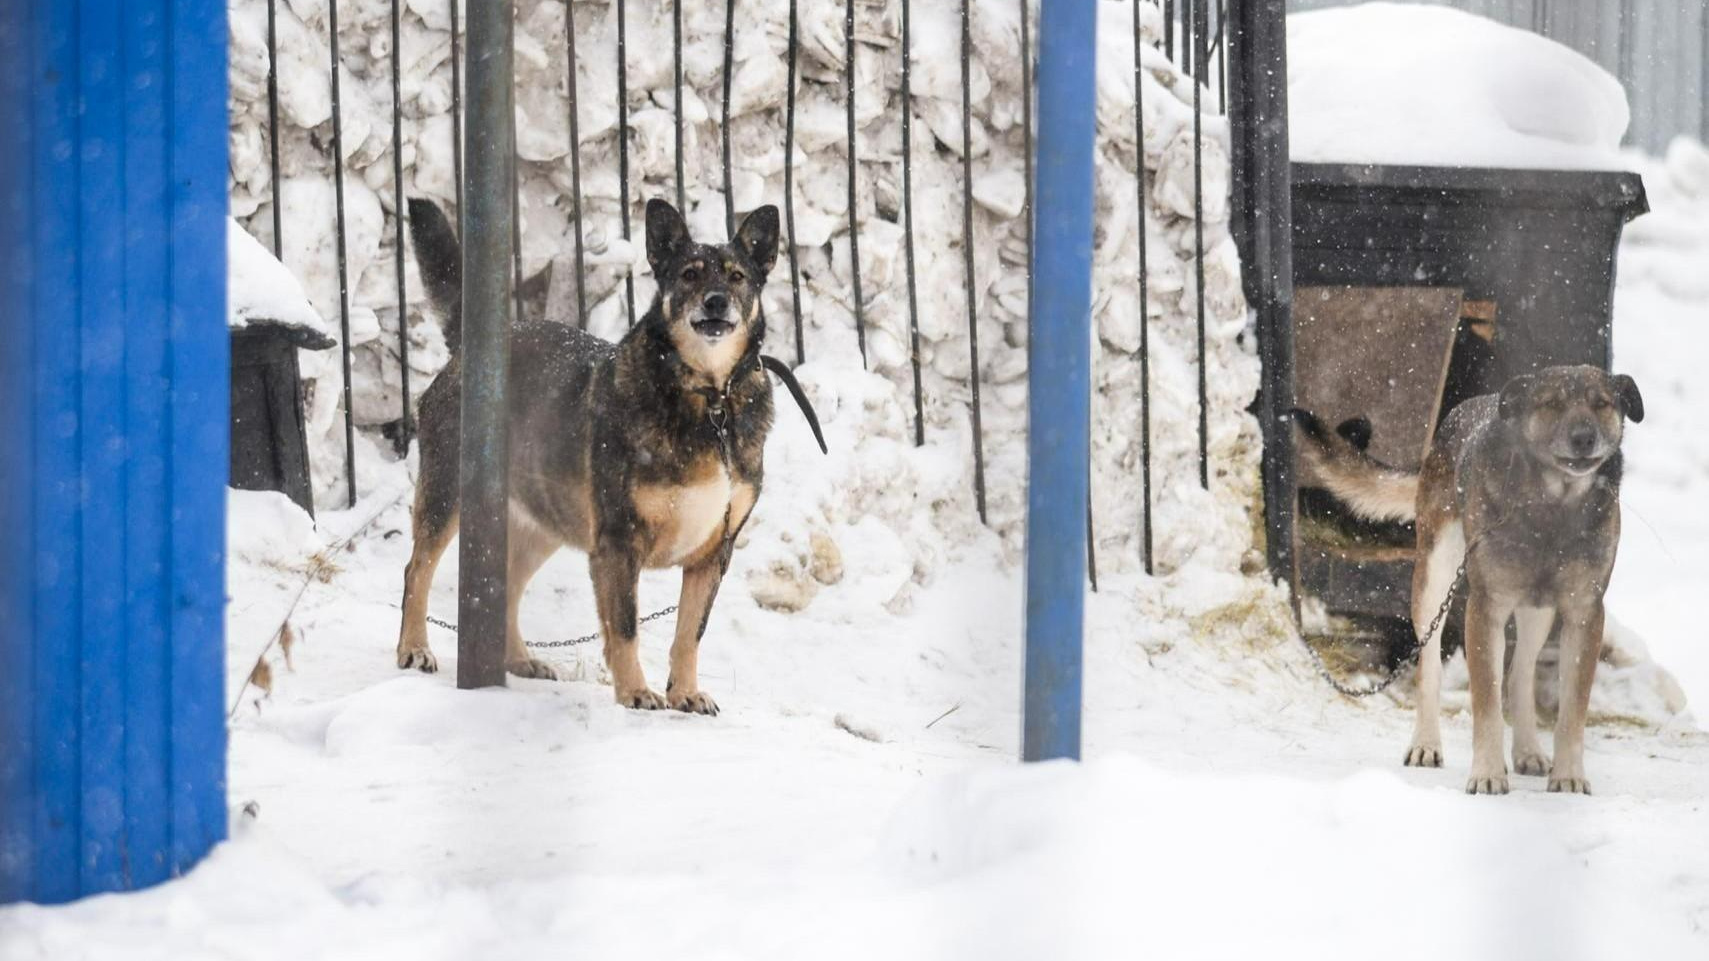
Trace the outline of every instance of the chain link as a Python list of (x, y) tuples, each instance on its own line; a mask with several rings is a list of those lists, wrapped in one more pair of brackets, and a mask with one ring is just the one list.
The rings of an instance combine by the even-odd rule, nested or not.
[[(1336, 679), (1319, 654), (1309, 643), (1305, 644), (1320, 674), (1337, 692), (1350, 697), (1363, 698), (1382, 692), (1394, 683), (1404, 670), (1415, 665), (1432, 638), (1436, 636), (1456, 597), (1466, 582), (1468, 565), (1472, 553), (1483, 539), (1481, 535), (1468, 545), (1457, 568), (1453, 582), (1424, 634), (1416, 640), (1410, 653), (1376, 684), (1366, 688), (1355, 688)], [(1501, 525), (1491, 526), (1490, 532)]]
[[(563, 648), (588, 643), (600, 638), (601, 633), (597, 631), (586, 635), (551, 642), (525, 642), (528, 647), (538, 649), (548, 649)], [(637, 625), (647, 623), (675, 613), (678, 609), (677, 605), (672, 605), (644, 616), (638, 620)], [(456, 625), (429, 614), (426, 619), (433, 624), (457, 634), (458, 629)]]

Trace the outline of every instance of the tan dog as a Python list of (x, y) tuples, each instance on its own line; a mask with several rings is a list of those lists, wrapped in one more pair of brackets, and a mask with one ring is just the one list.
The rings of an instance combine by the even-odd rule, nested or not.
[[(1465, 635), (1475, 732), (1468, 793), (1506, 794), (1509, 778), (1503, 755), (1502, 681), (1507, 623), (1515, 622), (1517, 641), (1506, 698), (1514, 730), (1512, 758), (1519, 775), (1547, 775), (1550, 792), (1590, 793), (1583, 759), (1583, 735), (1591, 685), (1602, 642), (1605, 594), (1615, 559), (1620, 531), (1621, 444), (1624, 419), (1643, 420), (1643, 400), (1633, 379), (1588, 366), (1551, 367), (1510, 381), (1499, 394), (1468, 399), (1445, 417), (1417, 476), (1376, 461), (1350, 440), (1358, 430), (1329, 431), (1308, 412), (1294, 411), (1301, 460), (1310, 475), (1362, 517), (1375, 520), (1416, 520), (1417, 548), (1413, 576), (1412, 617), (1416, 632), (1425, 633), (1455, 587), (1457, 570), (1465, 564)], [(1416, 729), (1405, 761), (1408, 766), (1442, 766), (1440, 724), (1441, 628), (1420, 640)], [(1560, 643), (1559, 710), (1552, 763), (1538, 740), (1534, 684), (1538, 654), (1553, 631)]]

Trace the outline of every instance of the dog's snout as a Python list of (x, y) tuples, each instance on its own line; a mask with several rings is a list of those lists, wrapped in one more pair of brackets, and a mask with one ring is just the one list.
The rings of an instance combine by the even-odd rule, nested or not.
[(1587, 455), (1593, 452), (1597, 443), (1597, 431), (1593, 426), (1586, 424), (1578, 424), (1569, 429), (1568, 440), (1574, 454), (1581, 456)]
[(722, 293), (715, 292), (707, 294), (703, 301), (703, 311), (709, 317), (724, 317), (728, 311), (728, 297)]

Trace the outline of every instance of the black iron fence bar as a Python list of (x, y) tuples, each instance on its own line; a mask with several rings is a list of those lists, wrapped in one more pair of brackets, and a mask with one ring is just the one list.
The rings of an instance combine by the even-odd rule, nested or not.
[(855, 65), (856, 52), (854, 0), (845, 0), (845, 69), (848, 189), (847, 200), (850, 236), (850, 259), (854, 315), (858, 346), (864, 369), (867, 365), (863, 296), (860, 271), (858, 211), (858, 168), (857, 149)]
[(404, 209), (401, 116), (401, 48), (400, 44), (402, 0), (392, 0), (391, 9), (392, 127), (395, 270), (398, 318), (398, 342), (401, 388), (399, 429), (394, 442), (399, 455), (406, 452), (413, 432), (413, 421), (411, 400), (407, 295), (405, 270)]
[(1136, 188), (1140, 335), (1139, 350), (1141, 403), (1140, 452), (1142, 497), (1141, 514), (1142, 559), (1146, 575), (1154, 575), (1151, 456), (1149, 343), (1146, 180), (1143, 107), (1144, 95), (1143, 41), (1141, 27), (1141, 0), (1133, 0), (1133, 52), (1135, 99)]
[(585, 245), (583, 233), (583, 198), (581, 178), (576, 38), (574, 12), (574, 0), (565, 0), (567, 55), (567, 82), (569, 137), (569, 153), (573, 207), (571, 226), (574, 233), (574, 242), (577, 315), (578, 327), (585, 330), (587, 326)]
[(672, 0), (674, 57), (673, 64), (674, 85), (673, 90), (674, 118), (675, 183), (676, 207), (686, 217), (688, 213), (685, 198), (684, 132), (683, 121), (683, 70), (682, 57), (683, 49), (681, 0)]
[(520, 198), (521, 191), (520, 170), (520, 158), (515, 129), (513, 122), (511, 141), (512, 162), (510, 166), (512, 215), (511, 219), (513, 286), (513, 320), (519, 320), (522, 316), (523, 281)]
[(966, 285), (966, 308), (969, 334), (971, 401), (976, 504), (981, 523), (987, 522), (982, 433), (979, 357), (977, 333), (976, 280), (973, 233), (971, 111), (971, 0), (961, 0), (961, 44), (960, 48), (962, 96), (963, 238), (964, 270)]
[[(618, 128), (618, 177), (620, 196), (620, 212), (622, 236), (626, 244), (632, 239), (630, 214), (628, 153), (629, 123), (627, 93), (625, 0), (613, 0), (617, 16), (617, 92), (619, 123)], [(629, 326), (634, 327), (636, 320), (634, 297), (634, 274), (632, 265), (624, 274), (625, 299)]]
[(354, 423), (347, 256), (340, 88), (340, 63), (337, 10), (337, 0), (330, 0), (328, 5), (332, 119), (332, 148), (334, 163), (336, 253), (338, 270), (341, 332), (341, 354), (346, 452), (346, 481), (348, 506), (354, 507), (357, 497), (357, 490), (354, 459)]
[(910, 345), (910, 361), (912, 377), (914, 406), (914, 434), (916, 447), (924, 445), (923, 402), (913, 218), (913, 201), (911, 167), (912, 144), (911, 127), (912, 106), (911, 91), (911, 21), (909, 0), (901, 0), (902, 34), (901, 42), (902, 52), (901, 91), (902, 106), (901, 123), (902, 151), (902, 200), (904, 223), (904, 245)]
[(460, 50), (459, 0), (448, 0), (449, 6), (451, 42), (450, 47), (450, 61), (452, 76), (451, 93), (452, 103), (451, 116), (453, 131), (453, 160), (454, 188), (457, 210), (457, 221), (461, 226), (464, 208), (463, 181), (462, 88)]
[(268, 129), (270, 156), (270, 172), (273, 201), (271, 214), (273, 234), (273, 251), (276, 258), (282, 260), (282, 197), (280, 179), (279, 138), (280, 133), (277, 62), (276, 7), (277, 0), (268, 0), (267, 9), (268, 89)]
[(1174, 50), (1175, 0), (1163, 0), (1164, 50), (1166, 57), (1173, 61), (1174, 57)]
[(798, 66), (798, 19), (797, 0), (790, 0), (789, 8), (785, 146), (785, 213), (788, 236), (788, 259), (790, 268), (796, 355), (798, 364), (806, 362), (804, 347), (804, 331), (801, 300), (801, 287), (794, 213), (794, 143), (796, 108), (796, 82)]
[(731, 154), (730, 116), (733, 64), (733, 31), (736, 0), (725, 0), (725, 21), (724, 25), (721, 118), (720, 126), (722, 179), (727, 237), (733, 237), (735, 233)]
[(1207, 0), (1190, 0), (1192, 9), (1191, 44), (1196, 48), (1193, 59), (1194, 165), (1194, 243), (1196, 330), (1198, 351), (1198, 366), (1199, 476), (1202, 488), (1208, 489), (1208, 411), (1207, 370), (1208, 366), (1205, 303), (1205, 275), (1203, 181), (1202, 89), (1206, 80), (1203, 43), (1207, 34)]

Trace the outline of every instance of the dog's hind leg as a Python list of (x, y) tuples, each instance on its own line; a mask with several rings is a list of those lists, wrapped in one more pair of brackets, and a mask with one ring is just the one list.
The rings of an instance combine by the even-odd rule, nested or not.
[(1539, 654), (1549, 635), (1555, 616), (1554, 608), (1519, 607), (1514, 613), (1517, 641), (1508, 681), (1506, 703), (1513, 730), (1512, 758), (1514, 772), (1521, 775), (1542, 776), (1548, 772), (1550, 763), (1538, 740), (1535, 689), (1536, 664)]
[(1473, 755), (1466, 791), (1470, 794), (1504, 794), (1508, 792), (1508, 775), (1503, 748), (1506, 728), (1501, 709), (1502, 670), (1505, 651), (1505, 626), (1512, 613), (1512, 607), (1500, 603), (1479, 585), (1469, 585), (1465, 626), (1465, 650), (1468, 668), (1473, 726)]
[(418, 489), (412, 522), (413, 534), (412, 554), (405, 571), (400, 632), (396, 652), (397, 666), (402, 669), (418, 669), (429, 674), (437, 670), (437, 662), (427, 639), (427, 615), (432, 581), (441, 557), (458, 529), (458, 514), (454, 485), (447, 500), (443, 491), (435, 491), (425, 474)]
[(546, 662), (530, 655), (520, 630), (519, 615), (522, 598), (530, 581), (543, 565), (561, 546), (561, 541), (546, 530), (525, 520), (519, 521), (513, 512), (509, 533), (509, 555), (507, 579), (507, 620), (506, 670), (519, 677), (557, 680), (556, 671)]
[[(1465, 543), (1462, 523), (1450, 520), (1438, 530), (1426, 558), (1414, 568), (1411, 612), (1415, 632), (1421, 634), (1429, 629), (1455, 585), (1457, 571), (1465, 555)], [(1444, 761), (1440, 728), (1440, 691), (1442, 671), (1442, 636), (1446, 628), (1446, 615), (1429, 637), (1422, 637), (1417, 669), (1417, 697), (1414, 732), (1405, 761), (1406, 766), (1440, 767)]]
[(654, 710), (665, 707), (665, 700), (648, 688), (638, 654), (638, 630), (637, 596), (640, 559), (627, 544), (616, 548), (606, 547), (598, 548), (589, 555), (589, 564), (604, 641), (605, 660), (611, 672), (617, 702), (627, 707)]
[(684, 570), (674, 639), (670, 654), (670, 674), (666, 689), (667, 705), (674, 709), (692, 713), (715, 715), (720, 712), (713, 698), (698, 688), (698, 651), (713, 604), (730, 559), (732, 544), (727, 541), (708, 558)]
[(1559, 693), (1559, 709), (1554, 738), (1554, 761), (1549, 774), (1548, 791), (1555, 792), (1590, 794), (1590, 786), (1584, 770), (1583, 737), (1593, 678), (1600, 652), (1605, 622), (1603, 602), (1599, 596), (1590, 603), (1560, 610)]

